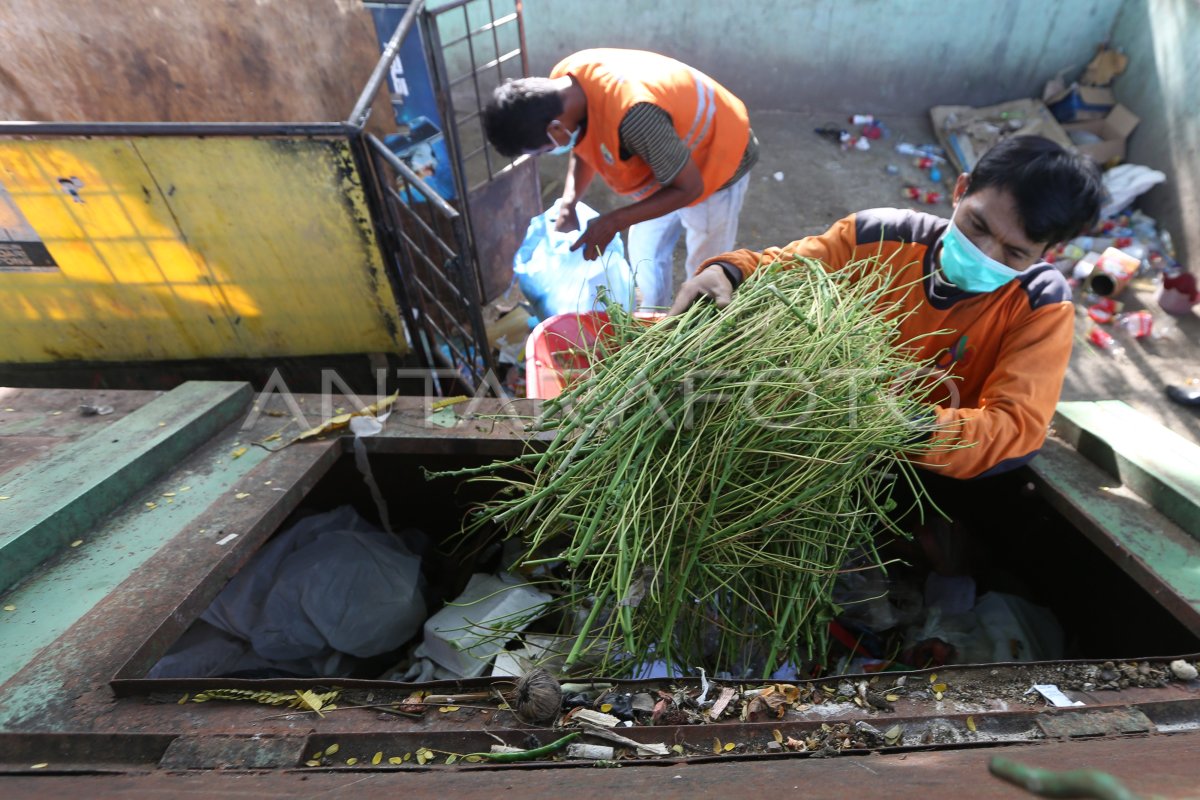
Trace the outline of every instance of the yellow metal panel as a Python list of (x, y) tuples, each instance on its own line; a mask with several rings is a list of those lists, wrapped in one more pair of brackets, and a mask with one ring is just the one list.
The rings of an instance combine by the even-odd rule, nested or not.
[(120, 140), (0, 141), (0, 181), (59, 266), (59, 270), (0, 272), (0, 296), (20, 301), (0, 303), (0, 323), (8, 333), (0, 347), (0, 362), (42, 362), (58, 360), (145, 360), (306, 355), (363, 352), (402, 352), (405, 348), (397, 309), (379, 257), (358, 178), (345, 141), (169, 137)]

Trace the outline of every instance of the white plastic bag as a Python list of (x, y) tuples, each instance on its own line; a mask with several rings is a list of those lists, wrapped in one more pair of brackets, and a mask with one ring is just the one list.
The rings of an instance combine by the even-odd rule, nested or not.
[(1101, 218), (1108, 218), (1114, 216), (1124, 209), (1138, 197), (1155, 186), (1166, 181), (1166, 174), (1148, 167), (1132, 164), (1122, 164), (1105, 172), (1102, 179), (1106, 195), (1101, 211)]
[(600, 214), (582, 202), (575, 207), (580, 229), (568, 232), (558, 232), (554, 229), (561, 199), (544, 213), (531, 219), (524, 241), (514, 257), (514, 269), (522, 292), (534, 307), (535, 315), (541, 320), (560, 313), (583, 312), (604, 307), (597, 303), (597, 291), (604, 286), (606, 301), (630, 308), (632, 304), (634, 282), (620, 236), (616, 236), (599, 259), (586, 262), (582, 250), (570, 251), (571, 247), (591, 220)]

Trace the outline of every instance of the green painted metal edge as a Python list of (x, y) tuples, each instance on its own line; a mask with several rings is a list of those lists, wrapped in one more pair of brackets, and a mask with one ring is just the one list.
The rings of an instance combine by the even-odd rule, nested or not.
[(1121, 401), (1060, 402), (1053, 422), (1056, 432), (1085, 456), (1139, 495), (1196, 539), (1200, 541), (1200, 447), (1148, 418)]
[(1038, 457), (1031, 462), (1030, 468), (1042, 484), (1040, 491), (1070, 522), (1113, 558), (1113, 562), (1124, 570), (1177, 619), (1196, 635), (1200, 636), (1200, 544), (1185, 531), (1166, 519), (1133, 491), (1114, 486), (1107, 473), (1061, 441), (1052, 438), (1047, 440)]
[(75, 539), (84, 537), (99, 521), (247, 411), (253, 393), (249, 384), (241, 382), (186, 382), (111, 425), (56, 451), (44, 462), (0, 486), (0, 495), (8, 498), (0, 503), (0, 591), (5, 591)]

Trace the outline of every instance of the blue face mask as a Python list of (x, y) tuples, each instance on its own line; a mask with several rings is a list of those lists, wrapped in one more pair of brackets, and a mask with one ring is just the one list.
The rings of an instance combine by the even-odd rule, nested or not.
[(555, 147), (551, 150), (547, 152), (552, 155), (565, 155), (571, 152), (577, 141), (581, 130), (578, 126), (574, 131), (568, 133), (568, 143), (559, 146), (547, 130), (547, 136)]
[(989, 257), (972, 242), (954, 222), (952, 217), (950, 225), (943, 237), (940, 255), (940, 266), (945, 277), (956, 286), (968, 292), (990, 292), (1003, 286), (1019, 275), (1019, 272)]

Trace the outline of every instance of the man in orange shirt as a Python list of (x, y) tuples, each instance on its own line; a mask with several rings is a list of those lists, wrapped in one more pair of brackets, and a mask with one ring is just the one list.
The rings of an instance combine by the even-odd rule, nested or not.
[(482, 116), (487, 137), (501, 155), (571, 153), (556, 230), (578, 230), (575, 207), (597, 173), (616, 192), (627, 196), (634, 202), (594, 219), (571, 248), (583, 248), (586, 259), (597, 258), (620, 231), (629, 227), (629, 252), (643, 306), (665, 308), (672, 298), (672, 254), (679, 235), (686, 231), (688, 277), (704, 259), (732, 248), (750, 169), (758, 158), (758, 143), (750, 129), (745, 106), (725, 88), (694, 68), (658, 54), (635, 50), (595, 49), (574, 53), (555, 66), (549, 78), (525, 78), (499, 86)]
[(925, 469), (953, 478), (982, 477), (1015, 468), (1031, 460), (1042, 445), (1059, 396), (1073, 340), (1074, 320), (1070, 288), (1062, 275), (1042, 258), (1048, 249), (1079, 234), (1095, 220), (1102, 201), (1100, 172), (1093, 163), (1044, 139), (1026, 136), (1006, 139), (984, 154), (971, 173), (959, 175), (953, 195), (955, 209), (951, 220), (912, 210), (876, 209), (849, 215), (822, 234), (759, 252), (740, 250), (712, 258), (680, 290), (670, 313), (677, 314), (705, 295), (721, 306), (728, 304), (737, 284), (760, 266), (793, 256), (818, 259), (835, 269), (860, 259), (879, 258), (878, 268), (891, 272), (896, 286), (920, 286), (920, 290), (902, 292), (901, 340), (915, 340), (913, 356), (943, 371), (945, 395), (936, 398), (931, 412), (936, 416), (935, 441), (956, 449), (938, 448), (920, 460)]

